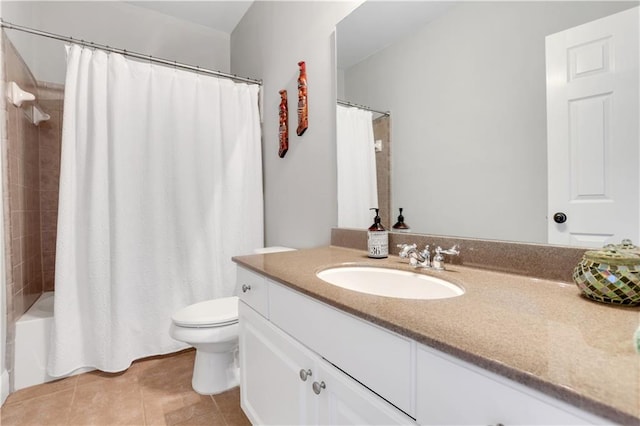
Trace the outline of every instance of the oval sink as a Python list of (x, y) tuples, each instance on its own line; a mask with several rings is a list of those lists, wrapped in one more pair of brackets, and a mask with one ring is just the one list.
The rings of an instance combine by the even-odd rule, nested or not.
[(322, 280), (330, 284), (358, 292), (381, 296), (408, 299), (439, 299), (455, 297), (464, 294), (464, 290), (460, 287), (443, 279), (407, 271), (378, 267), (356, 266), (338, 267), (323, 270), (315, 274)]

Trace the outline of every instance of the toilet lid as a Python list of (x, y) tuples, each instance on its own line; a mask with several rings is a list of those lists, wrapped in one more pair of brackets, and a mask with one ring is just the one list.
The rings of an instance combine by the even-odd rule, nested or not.
[(221, 326), (233, 324), (238, 322), (238, 297), (230, 297), (210, 300), (190, 305), (174, 313), (172, 317), (174, 324), (184, 327), (196, 327)]

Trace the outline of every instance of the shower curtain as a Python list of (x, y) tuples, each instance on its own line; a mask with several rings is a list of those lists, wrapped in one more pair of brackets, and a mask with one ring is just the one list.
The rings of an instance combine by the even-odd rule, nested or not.
[(378, 206), (377, 184), (372, 115), (371, 111), (337, 105), (337, 159), (338, 201), (338, 226), (349, 228), (368, 228), (373, 222), (374, 215), (369, 209)]
[(73, 45), (67, 48), (67, 71), (64, 107), (56, 269), (55, 311), (48, 374), (59, 377), (83, 366), (110, 372), (123, 371), (137, 358), (172, 352), (186, 347), (168, 335), (172, 312), (191, 303), (234, 294), (235, 270), (231, 257), (263, 246), (263, 210), (260, 132), (258, 110), (258, 87), (128, 59), (123, 56)]

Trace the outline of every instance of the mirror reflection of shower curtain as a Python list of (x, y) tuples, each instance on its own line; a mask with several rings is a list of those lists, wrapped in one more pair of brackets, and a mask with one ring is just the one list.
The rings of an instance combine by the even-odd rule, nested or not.
[(372, 113), (361, 109), (337, 105), (337, 149), (338, 213), (338, 227), (353, 228), (368, 228), (373, 222), (373, 215), (369, 208), (378, 207), (376, 165), (372, 119)]
[(247, 253), (263, 245), (263, 209), (260, 129), (258, 111), (258, 87), (127, 59), (120, 55), (71, 45), (68, 52), (64, 107), (56, 270), (55, 312), (48, 371), (51, 376), (63, 375), (83, 366), (110, 372), (125, 370), (134, 359), (181, 350), (185, 345), (170, 338), (171, 315), (180, 308), (199, 301), (235, 294), (235, 268), (230, 256)]

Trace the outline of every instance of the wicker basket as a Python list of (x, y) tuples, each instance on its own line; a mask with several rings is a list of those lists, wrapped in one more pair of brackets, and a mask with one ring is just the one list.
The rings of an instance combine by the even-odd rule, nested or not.
[(607, 303), (632, 306), (640, 304), (640, 250), (628, 240), (623, 240), (621, 245), (607, 245), (602, 250), (585, 252), (581, 261), (574, 270), (573, 279), (585, 296), (596, 301)]

